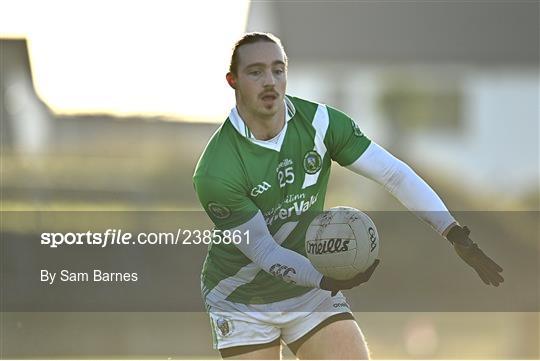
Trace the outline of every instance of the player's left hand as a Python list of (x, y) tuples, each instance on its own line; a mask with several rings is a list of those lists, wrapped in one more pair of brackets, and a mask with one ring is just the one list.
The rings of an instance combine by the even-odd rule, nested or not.
[(468, 227), (461, 227), (456, 225), (448, 233), (447, 238), (454, 246), (456, 252), (467, 264), (473, 268), (485, 284), (488, 285), (499, 286), (499, 284), (503, 283), (504, 279), (500, 274), (503, 270), (503, 269), (482, 251), (469, 237), (470, 231)]

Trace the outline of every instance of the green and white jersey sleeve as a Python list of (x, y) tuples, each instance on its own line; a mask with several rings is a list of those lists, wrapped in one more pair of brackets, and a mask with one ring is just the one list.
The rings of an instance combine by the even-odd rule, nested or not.
[(325, 140), (331, 159), (343, 166), (347, 166), (356, 161), (369, 145), (371, 141), (361, 131), (355, 121), (344, 113), (331, 107), (327, 106), (329, 121), (328, 129)]
[(250, 219), (257, 213), (258, 209), (256, 205), (245, 195), (240, 185), (234, 183), (234, 180), (221, 178), (213, 176), (201, 176), (194, 178), (194, 186), (200, 202), (216, 227), (223, 230), (233, 228), (244, 223)]

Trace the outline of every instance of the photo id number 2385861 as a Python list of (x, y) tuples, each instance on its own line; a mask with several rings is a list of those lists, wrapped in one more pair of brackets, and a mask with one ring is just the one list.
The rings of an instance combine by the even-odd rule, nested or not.
[(248, 245), (250, 241), (249, 230), (242, 231), (240, 230), (221, 230), (217, 229), (209, 230), (192, 230), (186, 229), (182, 231), (183, 240), (182, 244), (186, 245), (209, 244), (233, 244), (237, 245), (246, 242)]

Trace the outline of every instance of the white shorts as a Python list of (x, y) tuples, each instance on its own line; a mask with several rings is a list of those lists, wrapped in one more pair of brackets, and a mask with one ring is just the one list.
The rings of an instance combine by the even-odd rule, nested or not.
[(286, 343), (289, 344), (299, 339), (326, 319), (331, 316), (342, 313), (352, 313), (344, 295), (340, 292), (331, 298), (331, 292), (318, 289), (314, 289), (301, 296), (268, 304), (243, 304), (222, 300), (216, 300), (206, 299), (206, 305), (210, 318), (213, 337), (214, 349), (222, 349), (237, 346), (255, 345), (268, 343), (280, 338)]

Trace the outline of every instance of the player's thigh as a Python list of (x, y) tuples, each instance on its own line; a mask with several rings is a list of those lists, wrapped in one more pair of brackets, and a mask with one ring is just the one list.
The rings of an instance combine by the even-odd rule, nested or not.
[(297, 350), (296, 355), (299, 359), (369, 359), (369, 351), (363, 335), (355, 320), (346, 319), (333, 322), (323, 327), (308, 338)]
[(223, 359), (240, 360), (252, 359), (253, 360), (279, 360), (281, 357), (281, 345), (278, 339), (277, 342), (273, 342), (267, 345), (247, 346), (243, 346), (233, 347), (225, 349), (220, 350), (220, 353)]

